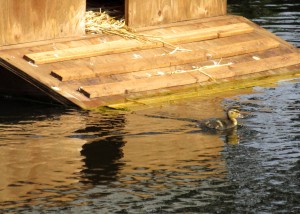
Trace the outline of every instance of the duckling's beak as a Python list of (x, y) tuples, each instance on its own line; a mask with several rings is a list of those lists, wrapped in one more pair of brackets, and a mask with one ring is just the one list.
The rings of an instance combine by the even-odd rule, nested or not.
[(238, 118), (244, 118), (244, 117), (240, 112), (238, 115)]

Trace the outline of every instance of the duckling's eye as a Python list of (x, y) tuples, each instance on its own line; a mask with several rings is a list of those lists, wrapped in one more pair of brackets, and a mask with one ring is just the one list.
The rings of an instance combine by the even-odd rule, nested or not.
[(240, 114), (241, 113), (237, 110), (234, 110), (235, 115), (236, 114)]

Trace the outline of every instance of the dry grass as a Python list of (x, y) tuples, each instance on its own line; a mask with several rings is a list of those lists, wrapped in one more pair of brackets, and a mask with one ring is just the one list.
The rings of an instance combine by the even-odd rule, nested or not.
[(87, 34), (104, 34), (117, 35), (127, 39), (135, 39), (145, 41), (149, 41), (149, 40), (146, 36), (136, 33), (125, 24), (125, 20), (123, 19), (118, 20), (113, 17), (110, 16), (107, 12), (103, 11), (100, 10), (99, 12), (91, 11), (87, 11), (86, 13), (85, 20), (86, 18), (85, 29)]
[[(99, 12), (91, 11), (86, 11), (86, 34), (104, 34), (117, 35), (123, 38), (128, 39), (135, 39), (144, 42), (159, 42), (163, 43), (165, 48), (171, 49), (171, 51), (167, 51), (167, 54), (175, 54), (176, 52), (187, 51), (191, 51), (174, 45), (166, 42), (162, 38), (146, 35), (140, 34), (131, 29), (125, 24), (125, 20), (123, 19), (118, 20), (110, 16), (107, 12), (99, 10)], [(178, 70), (171, 73), (180, 73), (185, 72), (198, 71), (209, 77), (213, 82), (215, 79), (204, 71), (208, 69), (223, 66), (227, 66), (233, 63), (222, 64), (221, 61), (217, 62), (212, 59), (213, 65), (211, 65), (200, 67), (194, 67), (190, 70)], [(214, 54), (209, 54), (211, 59)]]
[(104, 34), (117, 35), (123, 38), (128, 39), (135, 39), (144, 42), (159, 42), (163, 43), (165, 47), (170, 48), (176, 52), (177, 51), (181, 51), (182, 49), (178, 47), (168, 43), (162, 40), (161, 38), (148, 35), (141, 34), (136, 32), (132, 29), (131, 29), (125, 24), (125, 20), (123, 19), (118, 20), (113, 17), (112, 17), (105, 11), (101, 11), (101, 8), (99, 12), (91, 11), (87, 11), (85, 17), (86, 21), (85, 26), (85, 30), (87, 34)]

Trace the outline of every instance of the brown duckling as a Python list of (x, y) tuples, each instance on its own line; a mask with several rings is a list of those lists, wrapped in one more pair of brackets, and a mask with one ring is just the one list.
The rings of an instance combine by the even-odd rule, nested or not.
[(237, 118), (242, 118), (242, 116), (239, 110), (235, 109), (229, 109), (227, 112), (227, 118), (225, 119), (218, 119), (205, 121), (204, 124), (207, 128), (218, 130), (224, 130), (233, 128), (237, 126), (238, 124)]

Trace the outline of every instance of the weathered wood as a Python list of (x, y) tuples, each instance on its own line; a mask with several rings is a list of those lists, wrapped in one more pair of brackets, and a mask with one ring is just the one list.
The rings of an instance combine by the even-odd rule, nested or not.
[[(49, 80), (49, 78), (44, 78), (44, 75), (37, 72), (35, 72), (36, 67), (30, 66), (32, 65), (26, 64), (24, 65), (21, 60), (14, 57), (9, 56), (5, 54), (1, 54), (0, 57), (0, 64), (1, 68), (7, 69), (7, 72), (10, 72), (15, 75), (23, 79), (28, 84), (32, 84), (34, 88), (41, 91), (41, 93), (43, 93), (47, 95), (54, 100), (64, 105), (72, 105), (72, 103), (76, 103), (76, 100), (70, 101), (70, 97), (67, 98), (63, 95), (58, 93), (51, 88), (51, 86), (55, 85), (52, 80)], [(36, 73), (36, 76), (35, 76), (31, 74)], [(23, 71), (25, 70), (26, 72)]]
[(133, 80), (119, 82), (113, 83), (109, 83), (101, 85), (89, 86), (84, 86), (80, 88), (80, 92), (81, 92), (89, 98), (93, 98), (105, 96), (109, 96), (121, 94), (126, 94), (134, 92), (138, 92), (158, 89), (162, 88), (171, 87), (190, 84), (195, 83), (195, 78), (188, 74), (189, 73), (185, 73), (180, 75), (158, 76), (145, 79)]
[(26, 60), (34, 62), (36, 64), (43, 64), (62, 61), (78, 59), (96, 56), (107, 55), (139, 50), (155, 48), (159, 47), (163, 47), (163, 42), (142, 42), (135, 40), (128, 40), (122, 39), (117, 41), (107, 42), (95, 45), (91, 45), (80, 47), (44, 52), (39, 53), (27, 54), (24, 57)]
[(50, 73), (62, 81), (75, 80), (87, 78), (93, 78), (102, 75), (107, 75), (124, 73), (140, 71), (172, 66), (206, 60), (206, 55), (205, 51), (200, 51), (194, 52), (179, 52), (172, 54), (165, 54), (160, 56), (156, 56), (145, 58), (127, 60), (126, 62), (123, 61), (103, 64), (95, 67), (93, 69), (85, 67), (68, 69), (54, 70)]
[[(197, 27), (205, 26), (207, 27), (212, 26), (210, 27), (216, 26), (225, 25), (224, 23), (230, 24), (235, 23), (243, 23), (246, 21), (240, 21), (239, 17), (237, 16), (231, 15), (227, 15), (225, 16), (221, 16), (209, 17), (198, 19), (194, 19), (185, 21), (170, 23), (163, 24), (158, 26), (154, 25), (155, 26), (149, 26), (141, 27), (134, 29), (138, 32), (144, 32), (156, 30), (167, 30), (171, 28), (174, 29), (180, 29), (183, 27), (199, 26)], [(251, 25), (251, 22), (247, 24)], [(224, 24), (219, 24), (219, 23), (223, 23)]]
[(275, 34), (263, 28), (246, 18), (241, 16), (236, 16), (238, 22), (246, 23), (250, 25), (251, 27), (255, 28), (256, 35), (259, 37), (268, 37), (278, 41), (283, 45), (287, 47), (292, 51), (300, 52), (300, 49), (293, 45), (292, 45), (287, 41), (286, 41), (279, 37)]
[(37, 64), (42, 64), (62, 61), (71, 60), (90, 57), (104, 55), (120, 53), (131, 51), (139, 50), (162, 47), (165, 45), (162, 41), (173, 44), (179, 44), (205, 40), (210, 39), (214, 39), (220, 37), (232, 36), (232, 35), (248, 33), (255, 30), (247, 24), (243, 23), (236, 23), (238, 24), (233, 24), (222, 26), (200, 29), (165, 36), (161, 36), (161, 41), (157, 40), (146, 42), (142, 42), (135, 40), (127, 40), (123, 39), (99, 44), (67, 49), (51, 51), (38, 53), (26, 54), (24, 58)]
[(84, 35), (85, 31), (85, 10), (86, 4), (85, 0), (20, 0), (0, 0), (0, 12), (1, 16), (0, 23), (0, 46), (22, 43), (34, 41), (59, 38), (69, 36)]
[(209, 49), (209, 52), (213, 58), (222, 58), (235, 56), (245, 54), (256, 52), (263, 51), (279, 47), (280, 43), (277, 41), (273, 39), (269, 38), (265, 38), (261, 39), (257, 39), (249, 41), (235, 43), (227, 45), (217, 46), (215, 46)]
[(280, 43), (272, 39), (264, 38), (260, 39), (243, 42), (234, 43), (234, 44), (212, 47), (207, 50), (200, 49), (192, 51), (186, 52), (177, 52), (173, 54), (166, 54), (158, 56), (153, 56), (145, 58), (134, 59), (123, 61), (103, 64), (96, 66), (92, 69), (88, 67), (82, 67), (61, 69), (53, 70), (50, 74), (62, 81), (77, 80), (87, 78), (94, 78), (102, 75), (106, 75), (126, 73), (160, 68), (179, 65), (198, 62), (206, 61), (208, 54), (215, 58), (221, 58), (233, 56), (266, 50), (278, 47)]
[(215, 79), (229, 78), (237, 76), (269, 70), (288, 66), (298, 64), (300, 63), (300, 55), (297, 53), (293, 53), (282, 56), (279, 56), (267, 58), (259, 60), (254, 60), (246, 62), (225, 66), (216, 67), (208, 69), (204, 69), (206, 74), (204, 74), (200, 71), (192, 71), (184, 73), (172, 74), (164, 76), (159, 76), (148, 78), (125, 81), (91, 86), (84, 86), (80, 88), (80, 91), (89, 98), (93, 98), (138, 92), (152, 90), (183, 85), (193, 84), (206, 81), (210, 79), (209, 75)]
[[(0, 64), (1, 68), (21, 78), (48, 96), (65, 105), (72, 103), (82, 108), (87, 109), (123, 102), (128, 96), (132, 99), (158, 95), (172, 94), (196, 87), (198, 82), (202, 85), (209, 85), (213, 83), (208, 76), (200, 71), (191, 71), (196, 68), (206, 68), (204, 72), (216, 79), (217, 83), (250, 78), (259, 78), (271, 75), (294, 74), (300, 69), (300, 62), (296, 61), (295, 56), (299, 55), (299, 50), (251, 22), (236, 16), (230, 16), (208, 18), (168, 24), (163, 27), (153, 27), (138, 31), (147, 35), (167, 37), (181, 34), (184, 41), (176, 46), (193, 52), (182, 52), (174, 51), (170, 59), (167, 54), (164, 59), (158, 60), (154, 56), (160, 56), (173, 50), (168, 48), (162, 47), (105, 55), (96, 56), (43, 64), (33, 64), (23, 59), (24, 54), (46, 52), (50, 50), (61, 50), (82, 47), (90, 48), (104, 41), (110, 42), (115, 41), (119, 37), (108, 35), (96, 35), (67, 40), (62, 39), (30, 43), (23, 46), (19, 45), (0, 50)], [(199, 31), (199, 38), (206, 29), (223, 29), (230, 24), (235, 32), (222, 37), (222, 31), (217, 31), (217, 38), (202, 41), (192, 40), (193, 35), (191, 32)], [(65, 75), (69, 72), (76, 73), (80, 76), (87, 73), (80, 72), (81, 68), (90, 70), (94, 72), (89, 78), (84, 77), (70, 81), (62, 81), (50, 75), (51, 71), (65, 70)], [(91, 89), (90, 93), (97, 92), (92, 99), (77, 90), (83, 85), (83, 89)], [(249, 25), (239, 25), (248, 27), (251, 32), (239, 34), (240, 27), (232, 27), (245, 22)], [(198, 61), (192, 53), (206, 53), (209, 58), (201, 60), (200, 54)], [(235, 63), (231, 65), (214, 68), (210, 67), (217, 62), (221, 64)], [(126, 62), (127, 66), (122, 66), (122, 62)], [(172, 57), (177, 55), (178, 61)], [(201, 95), (202, 88), (198, 88)], [(105, 86), (114, 88), (102, 88)], [(291, 62), (296, 63), (290, 66)], [(291, 53), (296, 54), (291, 57)], [(178, 54), (183, 54), (180, 58)], [(131, 84), (128, 88), (126, 84)]]
[(172, 35), (163, 36), (162, 39), (167, 42), (173, 44), (189, 43), (194, 42), (206, 40), (219, 38), (236, 35), (248, 33), (253, 32), (254, 30), (250, 25), (243, 23), (238, 23), (236, 24), (232, 24), (220, 26), (194, 30), (186, 32), (184, 32)]
[(139, 27), (169, 23), (177, 22), (182, 21), (200, 18), (216, 16), (225, 15), (227, 10), (227, 1), (225, 0), (164, 0), (126, 0), (125, 15), (127, 24), (131, 27)]

